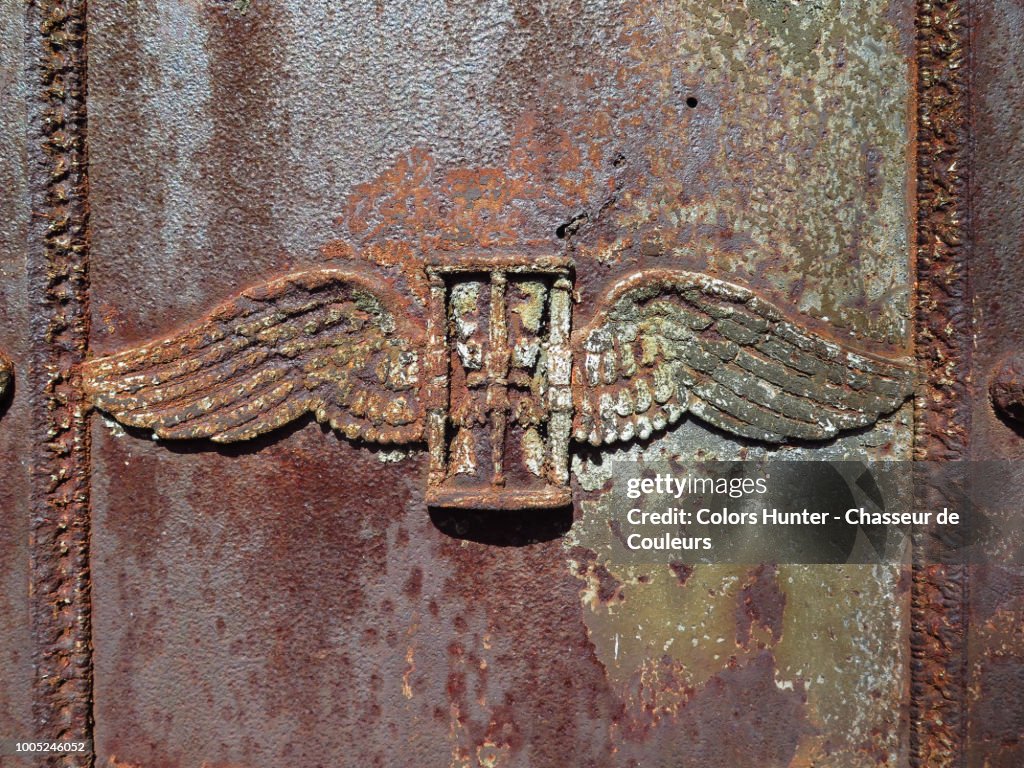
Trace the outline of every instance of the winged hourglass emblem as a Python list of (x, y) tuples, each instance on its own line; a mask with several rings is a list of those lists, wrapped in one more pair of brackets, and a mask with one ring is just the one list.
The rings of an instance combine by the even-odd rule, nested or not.
[(125, 425), (153, 430), (162, 440), (207, 438), (220, 444), (248, 440), (310, 413), (350, 440), (381, 444), (425, 444), (430, 456), (426, 500), (433, 506), (512, 509), (561, 506), (570, 502), (569, 457), (572, 442), (601, 446), (645, 439), (690, 415), (734, 435), (769, 443), (827, 440), (842, 431), (865, 427), (900, 406), (913, 389), (910, 362), (859, 352), (810, 331), (749, 289), (703, 274), (671, 269), (648, 269), (631, 274), (611, 287), (587, 326), (572, 332), (573, 268), (571, 260), (483, 257), (425, 264), (429, 293), (424, 322), (407, 299), (371, 275), (347, 269), (319, 269), (288, 275), (243, 292), (188, 329), (140, 347), (85, 363), (85, 391), (95, 406)]

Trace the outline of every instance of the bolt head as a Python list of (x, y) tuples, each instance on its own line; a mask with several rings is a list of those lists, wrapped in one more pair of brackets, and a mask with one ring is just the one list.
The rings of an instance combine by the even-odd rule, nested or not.
[(993, 404), (997, 410), (1004, 416), (1019, 422), (1024, 422), (1024, 354), (1016, 353), (1008, 356), (999, 363), (991, 380), (989, 389)]

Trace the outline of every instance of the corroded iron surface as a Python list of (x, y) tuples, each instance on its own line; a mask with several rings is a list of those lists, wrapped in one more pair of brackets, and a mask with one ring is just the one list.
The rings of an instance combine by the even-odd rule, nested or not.
[(429, 368), (426, 398), (430, 403), (428, 446), (430, 453), (427, 504), (446, 507), (506, 509), (559, 508), (572, 503), (567, 461), (574, 399), (570, 388), (573, 353), (570, 342), (572, 302), (572, 261), (565, 258), (530, 260), (493, 256), (434, 261), (426, 268), (432, 294), (428, 310)]
[[(1024, 349), (1024, 325), (1021, 320), (1024, 279), (1024, 174), (1024, 103), (1018, 89), (1024, 73), (1024, 6), (1012, 0), (990, 0), (972, 3), (970, 116), (972, 133), (976, 136), (970, 163), (971, 255), (972, 360), (970, 453), (973, 458), (1010, 460), (1010, 466), (1024, 466), (1024, 430), (1013, 414), (1019, 414), (1020, 356)], [(1024, 704), (1024, 573), (1008, 564), (971, 569), (965, 671), (966, 724), (965, 751), (967, 765), (1006, 768), (1024, 764), (1023, 718)], [(993, 564), (1008, 563), (1019, 542), (1009, 536), (996, 543), (988, 554)], [(1017, 527), (1024, 511), (1021, 504), (1004, 512)], [(1020, 488), (1024, 480), (1019, 473), (1004, 480), (1006, 488)]]
[[(849, 5), (679, 2), (366, 5), (341, 11), (327, 4), (255, 2), (243, 14), (228, 3), (93, 8), (91, 14), (92, 351), (97, 359), (142, 346), (199, 320), (245, 286), (312, 269), (370, 269), (382, 288), (409, 296), (408, 321), (429, 330), (431, 321), (452, 328), (451, 301), (434, 301), (425, 258), (444, 265), (479, 254), (512, 253), (525, 265), (558, 255), (574, 262), (572, 326), (581, 332), (632, 311), (652, 328), (671, 325), (653, 312), (658, 299), (676, 314), (695, 308), (679, 290), (616, 310), (604, 300), (618, 283), (648, 269), (712, 275), (773, 304), (798, 331), (887, 360), (911, 352), (911, 139), (915, 9), (912, 3), (866, 0)], [(761, 765), (899, 763), (907, 755), (909, 581), (896, 569), (730, 569), (626, 571), (565, 530), (594, 514), (610, 459), (637, 453), (734, 458), (750, 455), (906, 457), (911, 449), (910, 409), (905, 406), (867, 426), (820, 442), (766, 446), (690, 418), (646, 437), (572, 449), (573, 509), (525, 513), (427, 510), (430, 453), (326, 439), (310, 417), (244, 443), (216, 448), (206, 441), (155, 443), (98, 416), (93, 423), (98, 754), (128, 765), (313, 764), (324, 755), (345, 755), (363, 764), (538, 766), (739, 765), (752, 753)], [(490, 274), (472, 301), (458, 301), (474, 320), (494, 295)], [(585, 339), (572, 348), (577, 375), (587, 383)], [(474, 331), (461, 327), (467, 362), (475, 363)], [(476, 419), (477, 436), (495, 434)]]
[[(52, 739), (95, 732), (101, 766), (312, 765), (340, 755), (367, 765), (535, 766), (822, 765), (1016, 765), (1020, 723), (1003, 706), (1020, 674), (1020, 579), (1006, 572), (974, 573), (969, 606), (966, 570), (787, 566), (626, 568), (600, 549), (609, 459), (627, 457), (967, 458), (972, 450), (1019, 453), (1020, 431), (991, 408), (987, 390), (998, 360), (1022, 347), (1010, 287), (1022, 284), (1005, 243), (983, 245), (969, 285), (966, 273), (966, 37), (963, 6), (951, 0), (857, 0), (851, 3), (700, 2), (386, 3), (341, 9), (319, 2), (96, 4), (89, 10), (91, 178), (85, 183), (85, 4), (38, 0), (28, 8), (33, 250), (22, 295), (35, 300), (29, 341), (0, 324), (0, 343), (20, 364), (0, 443), (30, 454), (33, 473), (7, 462), (0, 501), (31, 500), (37, 732)], [(572, 488), (572, 510), (429, 510), (427, 501), (471, 462), (507, 483), (482, 506), (528, 506), (511, 492)], [(493, 253), (516, 253), (517, 264), (572, 263), (572, 275), (456, 275), (424, 269)], [(995, 94), (1012, 91), (1013, 67), (979, 69), (978, 123), (1011, 136), (1015, 119)], [(1000, 0), (979, 13), (989, 56), (1009, 50), (1016, 10)], [(982, 154), (981, 168), (999, 189), (1017, 189), (1013, 166)], [(900, 405), (911, 385), (902, 360), (913, 352), (922, 377), (914, 414)], [(23, 394), (35, 404), (34, 447), (10, 433), (30, 423)], [(1006, 199), (978, 189), (979, 214), (992, 217)], [(306, 306), (311, 281), (332, 296), (328, 309)], [(153, 444), (135, 426), (173, 437), (221, 439)], [(130, 430), (97, 414), (88, 428), (86, 393)], [(312, 418), (319, 417), (354, 440), (326, 440)], [(5, 629), (0, 642), (17, 666), (18, 632)], [(539, 363), (544, 342), (555, 355), (560, 378)], [(1012, 383), (992, 392), (1008, 411)]]
[(30, 453), (33, 431), (27, 392), (27, 370), (31, 344), (28, 337), (32, 326), (32, 296), (26, 276), (27, 231), (32, 209), (28, 196), (25, 161), (27, 134), (25, 110), (16, 106), (25, 104), (27, 79), (21, 68), (25, 53), (24, 5), (11, 3), (0, 5), (0, 100), (7, 106), (0, 111), (0, 209), (0, 356), (6, 355), (11, 365), (5, 394), (0, 395), (0, 734), (32, 734), (33, 646), (27, 600), (29, 578), (29, 520), (25, 505), (30, 491), (30, 463), (24, 458)]

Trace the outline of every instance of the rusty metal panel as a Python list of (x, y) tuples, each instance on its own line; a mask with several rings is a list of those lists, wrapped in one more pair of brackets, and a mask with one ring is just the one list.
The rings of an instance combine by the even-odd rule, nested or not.
[[(1024, 218), (1018, 202), (1024, 194), (1024, 104), (1020, 98), (1021, 48), (1024, 44), (1024, 9), (1017, 3), (996, 0), (978, 5), (973, 13), (972, 133), (976, 138), (971, 167), (972, 230), (971, 289), (975, 378), (972, 383), (970, 453), (977, 458), (1024, 459), (1024, 432), (1021, 427), (1021, 353), (1024, 348), (1024, 330), (1020, 324), (1021, 293), (1024, 277), (1021, 255), (1024, 250)], [(1022, 707), (1024, 670), (1024, 635), (1021, 631), (1021, 612), (1024, 607), (1024, 579), (1019, 568), (996, 565), (971, 572), (966, 688), (968, 717), (966, 751), (968, 765), (1001, 768), (1024, 763)], [(992, 553), (994, 563), (1004, 563), (1009, 540)]]
[[(500, 251), (531, 260), (565, 253), (575, 261), (574, 328), (585, 328), (616, 280), (650, 266), (692, 270), (739, 282), (797, 313), (810, 329), (892, 356), (909, 348), (912, 218), (907, 196), (913, 99), (914, 7), (902, 2), (784, 8), (774, 4), (388, 4), (352, 9), (255, 2), (243, 12), (225, 3), (90, 9), (93, 352), (109, 355), (188, 326), (247, 286), (310, 267), (364, 265), (411, 299), (410, 316), (424, 324), (428, 303), (421, 261)], [(320, 755), (348, 755), (362, 764), (559, 765), (698, 764), (733, 765), (749, 750), (763, 763), (905, 761), (909, 584), (893, 569), (706, 568), (686, 579), (671, 571), (631, 572), (597, 558), (586, 537), (588, 519), (599, 512), (604, 470), (593, 451), (574, 456), (578, 533), (556, 538), (527, 517), (505, 548), (474, 540), (471, 521), (425, 508), (423, 455), (353, 446), (308, 423), (237, 448), (155, 442), (98, 418), (94, 423), (93, 529), (98, 757), (142, 765), (315, 763)], [(870, 431), (791, 456), (909, 456), (910, 407)], [(642, 448), (647, 455), (757, 452), (691, 420)], [(493, 532), (518, 520), (510, 514), (475, 525)]]
[[(27, 6), (25, 46), (2, 54), (25, 65), (28, 127), (5, 115), (15, 147), (28, 135), (25, 162), (9, 162), (13, 206), (2, 225), (11, 247), (0, 256), (0, 347), (15, 361), (14, 398), (0, 421), (1, 502), (23, 510), (30, 552), (11, 544), (2, 599), (29, 583), (35, 669), (33, 731), (41, 738), (93, 738), (91, 754), (50, 759), (53, 764), (118, 766), (395, 765), (507, 766), (947, 766), (1015, 763), (1019, 585), (1014, 574), (930, 566), (636, 566), (607, 556), (610, 462), (617, 458), (961, 459), (1016, 454), (1020, 384), (1013, 364), (989, 376), (1015, 347), (1014, 218), (1001, 230), (1003, 190), (1016, 188), (1015, 166), (980, 148), (974, 181), (969, 132), (1013, 136), (1014, 8), (994, 1), (972, 11), (952, 0), (521, 2), (382, 2), (362, 5), (264, 0), (119, 3), (37, 0)], [(968, 92), (968, 19), (985, 34), (974, 92)], [(24, 670), (25, 626), (0, 633), (0, 649)], [(794, 392), (793, 371), (816, 372), (815, 384)], [(26, 697), (14, 692), (8, 705), (15, 728)]]
[(29, 488), (29, 463), (24, 459), (29, 450), (30, 412), (26, 398), (20, 396), (28, 366), (30, 347), (28, 339), (29, 318), (28, 289), (25, 275), (27, 259), (26, 247), (29, 212), (25, 166), (26, 142), (25, 81), (22, 75), (24, 9), (12, 3), (0, 7), (0, 99), (6, 106), (0, 113), (0, 187), (6, 191), (0, 198), (0, 735), (31, 734), (32, 647), (26, 596), (29, 560), (29, 518), (26, 507)]

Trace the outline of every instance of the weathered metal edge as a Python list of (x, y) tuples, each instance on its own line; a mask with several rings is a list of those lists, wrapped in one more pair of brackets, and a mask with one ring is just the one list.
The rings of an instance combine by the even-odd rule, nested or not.
[[(29, 276), (33, 299), (33, 350), (29, 389), (34, 414), (30, 514), (31, 579), (30, 594), (35, 673), (33, 713), (37, 739), (90, 742), (92, 734), (92, 655), (90, 614), (89, 527), (89, 444), (88, 413), (77, 368), (85, 355), (89, 336), (88, 287), (88, 204), (86, 96), (86, 0), (30, 0), (26, 9), (26, 73), (29, 85), (29, 176), (34, 217), (29, 232)], [(93, 766), (95, 759), (91, 749), (86, 754), (48, 755), (44, 763), (53, 766)]]
[(0, 415), (2, 415), (6, 392), (13, 378), (13, 365), (9, 359), (0, 350)]
[[(968, 106), (969, 10), (965, 0), (919, 0), (917, 14), (918, 115), (917, 136), (917, 289), (915, 346), (922, 385), (915, 403), (915, 459), (933, 461), (954, 461), (967, 458), (970, 413), (968, 395), (970, 363), (968, 257), (965, 236), (968, 212), (967, 183), (969, 124)], [(913, 567), (911, 610), (910, 764), (915, 768), (941, 768), (964, 765), (966, 726), (965, 682), (967, 570), (962, 566), (926, 565), (916, 558)]]

